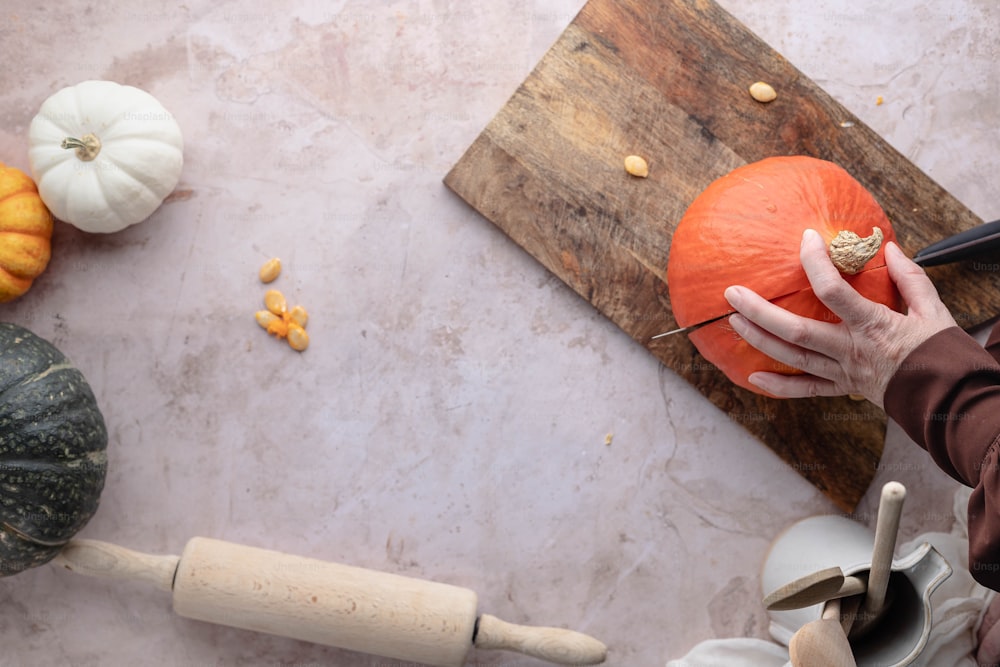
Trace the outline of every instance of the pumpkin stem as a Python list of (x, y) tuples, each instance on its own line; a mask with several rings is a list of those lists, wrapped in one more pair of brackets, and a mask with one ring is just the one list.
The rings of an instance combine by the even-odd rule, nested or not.
[(872, 235), (864, 238), (851, 231), (844, 230), (839, 232), (829, 244), (829, 252), (832, 262), (841, 272), (852, 275), (861, 271), (865, 264), (875, 256), (881, 247), (884, 236), (880, 228), (874, 226)]
[(64, 139), (61, 144), (62, 149), (76, 149), (76, 156), (83, 161), (91, 161), (95, 159), (101, 150), (101, 143), (98, 137), (92, 133), (88, 133), (80, 139), (69, 137)]

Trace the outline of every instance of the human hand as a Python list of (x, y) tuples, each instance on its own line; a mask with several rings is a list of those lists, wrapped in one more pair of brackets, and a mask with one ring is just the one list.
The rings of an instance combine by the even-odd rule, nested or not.
[(824, 322), (796, 315), (769, 302), (745, 286), (728, 287), (724, 295), (737, 313), (729, 317), (730, 326), (749, 344), (778, 361), (803, 371), (804, 375), (785, 375), (768, 372), (752, 373), (748, 380), (775, 397), (831, 396), (850, 394), (861, 395), (881, 407), (888, 382), (909, 353), (933, 335), (956, 324), (923, 269), (908, 259), (894, 243), (888, 242), (885, 252), (888, 273), (898, 289), (909, 311), (904, 315), (862, 296), (844, 279), (830, 260), (823, 240), (815, 230), (805, 230), (801, 244), (800, 259), (816, 297), (842, 320), (838, 323)]
[(982, 619), (977, 636), (978, 647), (976, 656), (977, 666), (982, 667), (996, 667), (1000, 662), (1000, 623), (996, 622), (1000, 619), (1000, 596), (994, 596)]

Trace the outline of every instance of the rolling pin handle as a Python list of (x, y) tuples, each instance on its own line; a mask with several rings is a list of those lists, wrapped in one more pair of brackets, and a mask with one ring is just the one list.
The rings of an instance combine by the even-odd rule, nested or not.
[(478, 649), (495, 649), (515, 651), (557, 664), (572, 665), (595, 665), (605, 662), (608, 648), (601, 642), (590, 636), (574, 631), (558, 628), (516, 625), (484, 613), (478, 619), (473, 640), (474, 646)]
[(54, 563), (76, 573), (91, 576), (145, 581), (164, 591), (171, 592), (180, 557), (175, 555), (152, 555), (138, 552), (105, 542), (86, 539), (76, 539), (69, 542), (54, 559)]

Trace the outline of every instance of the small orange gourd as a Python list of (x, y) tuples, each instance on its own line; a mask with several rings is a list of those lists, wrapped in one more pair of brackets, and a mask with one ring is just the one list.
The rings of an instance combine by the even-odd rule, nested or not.
[[(901, 300), (884, 262), (884, 243), (896, 239), (891, 224), (874, 197), (844, 169), (834, 163), (805, 156), (771, 157), (736, 169), (710, 184), (690, 205), (678, 225), (671, 242), (666, 277), (673, 313), (679, 327), (691, 326), (733, 312), (723, 294), (727, 286), (739, 284), (748, 287), (770, 301), (797, 314), (830, 323), (840, 320), (815, 297), (800, 262), (799, 249), (804, 229), (815, 228), (830, 246), (831, 256), (849, 283), (865, 297), (898, 310)], [(756, 393), (764, 393), (746, 380), (755, 370), (790, 374), (802, 373), (757, 351), (735, 334), (725, 318), (687, 334), (700, 353), (736, 384)]]
[(47, 266), (51, 255), (51, 239), (53, 228), (53, 219), (40, 197), (33, 181), (24, 173), (16, 168), (0, 163), (0, 302), (7, 302), (24, 294)]

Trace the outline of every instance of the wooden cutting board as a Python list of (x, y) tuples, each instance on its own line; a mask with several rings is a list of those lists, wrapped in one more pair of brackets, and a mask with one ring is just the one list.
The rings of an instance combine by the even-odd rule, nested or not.
[[(873, 193), (895, 226), (900, 246), (911, 253), (941, 238), (983, 222), (749, 30), (710, 0), (591, 0), (446, 177), (445, 184), (664, 363), (685, 378), (731, 418), (750, 431), (845, 511), (852, 511), (868, 487), (879, 465), (887, 418), (876, 406), (847, 398), (780, 400), (768, 399), (737, 388), (700, 356), (683, 334), (650, 342), (651, 336), (675, 327), (664, 277), (672, 232), (691, 200), (712, 181), (740, 165), (774, 155), (804, 154), (838, 162)], [(1000, 272), (975, 271), (969, 265), (950, 265), (928, 271), (961, 325), (972, 326), (1000, 312)], [(652, 172), (645, 180), (626, 175), (622, 159), (631, 153), (646, 156)], [(776, 101), (762, 105), (747, 94), (748, 85), (762, 79), (779, 92)], [(725, 465), (738, 465), (740, 452), (735, 451)]]

